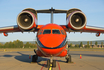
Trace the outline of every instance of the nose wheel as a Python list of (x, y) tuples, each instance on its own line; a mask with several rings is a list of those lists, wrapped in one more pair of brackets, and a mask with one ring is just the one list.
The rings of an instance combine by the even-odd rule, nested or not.
[(47, 66), (48, 70), (53, 70), (53, 67), (56, 67), (56, 60), (52, 60), (52, 56), (49, 61), (48, 59), (47, 62)]

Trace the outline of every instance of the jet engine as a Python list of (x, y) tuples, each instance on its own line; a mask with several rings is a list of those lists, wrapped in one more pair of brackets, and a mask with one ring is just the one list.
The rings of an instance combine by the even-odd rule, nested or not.
[(72, 29), (75, 30), (79, 30), (84, 28), (86, 24), (86, 20), (87, 22), (85, 14), (79, 9), (74, 8), (69, 10), (68, 9), (66, 18), (67, 24), (67, 26)]
[(17, 18), (17, 23), (20, 29), (25, 31), (26, 30), (31, 30), (31, 29), (36, 27), (37, 19), (37, 14), (36, 10), (35, 10), (31, 8), (27, 8), (23, 10), (21, 11), (23, 12), (20, 12)]

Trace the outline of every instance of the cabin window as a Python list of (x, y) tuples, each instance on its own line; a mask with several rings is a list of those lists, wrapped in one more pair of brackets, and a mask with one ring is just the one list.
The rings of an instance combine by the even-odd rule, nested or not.
[(43, 33), (44, 34), (51, 34), (51, 29), (45, 29)]
[(57, 29), (53, 29), (52, 32), (52, 34), (60, 34), (60, 31)]
[(65, 33), (62, 29), (61, 32), (64, 36), (65, 34)]

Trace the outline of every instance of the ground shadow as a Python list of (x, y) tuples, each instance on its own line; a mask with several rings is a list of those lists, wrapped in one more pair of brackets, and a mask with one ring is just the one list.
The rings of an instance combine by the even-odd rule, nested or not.
[(29, 59), (29, 55), (20, 53), (21, 52), (17, 52), (17, 53), (22, 55), (17, 56), (13, 57), (16, 59), (23, 62), (31, 63), (31, 59)]
[(12, 57), (12, 55), (5, 55), (2, 57)]
[[(2, 56), (5, 57), (13, 57), (17, 60), (22, 62), (31, 63), (32, 60), (32, 55), (30, 60), (29, 58), (29, 55), (21, 53), (22, 52), (15, 52), (21, 55), (11, 55), (7, 54)], [(42, 66), (47, 67), (47, 60), (50, 58), (48, 57), (38, 57), (37, 64)], [(58, 60), (56, 58), (56, 61), (66, 63), (66, 61)], [(42, 64), (42, 61), (46, 61), (44, 62)], [(63, 59), (63, 58), (62, 57), (62, 59)]]
[[(38, 57), (37, 64), (41, 66), (43, 66), (47, 68), (47, 60), (50, 58)], [(41, 63), (41, 61), (46, 61), (43, 63)]]
[[(20, 53), (21, 52), (16, 52), (22, 55), (18, 56), (15, 56), (14, 58), (20, 61), (24, 62), (31, 63), (32, 60), (32, 55), (30, 60), (29, 58), (29, 55)], [(50, 58), (48, 57), (38, 57), (37, 64), (42, 66), (47, 67), (47, 60)], [(55, 61), (62, 62), (66, 63), (66, 61), (59, 60), (55, 59), (57, 60)], [(41, 64), (42, 61), (46, 61), (42, 63)]]
[[(2, 56), (0, 56), (1, 57), (13, 57), (17, 60), (22, 62), (31, 63), (32, 61), (32, 55), (31, 57), (30, 55), (31, 59), (29, 59), (29, 55), (28, 54), (24, 54), (20, 52), (15, 52), (21, 55), (12, 55), (6, 54)], [(45, 57), (38, 57), (37, 64), (45, 67), (48, 67), (46, 65), (44, 66), (44, 63), (40, 63), (42, 62), (40, 61), (47, 61), (49, 59)], [(46, 64), (48, 62), (45, 63)]]

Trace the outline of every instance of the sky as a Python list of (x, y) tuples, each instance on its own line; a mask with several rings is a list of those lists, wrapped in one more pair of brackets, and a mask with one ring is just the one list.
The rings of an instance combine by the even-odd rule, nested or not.
[[(23, 9), (28, 8), (32, 8), (37, 10), (42, 9), (50, 9), (52, 7), (55, 9), (59, 9), (68, 10), (72, 8), (77, 8), (81, 10), (83, 11), (81, 12), (84, 12), (87, 18), (87, 25), (89, 25), (99, 27), (104, 27), (104, 0), (0, 0), (0, 27), (10, 26), (15, 25), (17, 25), (17, 17), (18, 15)], [(8, 35), (6, 38), (1, 32), (0, 37), (0, 42), (5, 42), (17, 40), (17, 39), (23, 41), (34, 41), (36, 38), (36, 33), (31, 33), (33, 32), (29, 33), (17, 33), (13, 32), (15, 33), (8, 33)], [(100, 37), (96, 37), (96, 34), (94, 33), (75, 33), (71, 32), (73, 33), (67, 33), (68, 39), (71, 41), (87, 41), (100, 40), (104, 40), (104, 34), (101, 34)], [(66, 25), (66, 14), (54, 14), (54, 23), (60, 25)], [(42, 24), (43, 25), (50, 23), (50, 14), (38, 14), (38, 25)]]

